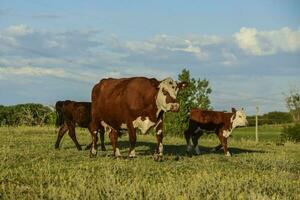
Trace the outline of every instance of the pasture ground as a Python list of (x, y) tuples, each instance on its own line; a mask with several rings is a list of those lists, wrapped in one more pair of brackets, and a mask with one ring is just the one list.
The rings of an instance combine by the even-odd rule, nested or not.
[[(151, 156), (156, 142), (154, 135), (138, 135), (137, 152), (137, 158), (133, 159), (124, 158), (118, 159), (111, 157), (111, 147), (106, 136), (106, 146), (108, 151), (102, 153), (99, 148), (97, 158), (89, 158), (89, 151), (78, 151), (67, 134), (63, 139), (60, 150), (54, 150), (54, 144), (56, 137), (56, 127), (0, 127), (0, 199), (127, 199), (276, 199), (300, 199), (300, 145), (291, 143), (277, 146), (276, 139), (280, 133), (281, 126), (269, 127), (260, 127), (260, 141), (257, 145), (253, 140), (254, 136), (254, 128), (246, 128), (235, 130), (233, 137), (229, 139), (229, 146), (234, 156), (225, 158), (222, 151), (214, 153), (210, 152), (211, 148), (217, 145), (218, 141), (215, 135), (206, 136), (200, 139), (200, 143), (202, 154), (198, 156), (188, 157), (185, 152), (185, 142), (183, 138), (166, 136), (164, 140), (165, 157), (163, 162), (154, 162)], [(80, 144), (85, 145), (90, 142), (90, 135), (85, 129), (77, 129), (77, 136)], [(120, 140), (121, 153), (125, 156), (128, 152), (128, 138), (125, 134)]]

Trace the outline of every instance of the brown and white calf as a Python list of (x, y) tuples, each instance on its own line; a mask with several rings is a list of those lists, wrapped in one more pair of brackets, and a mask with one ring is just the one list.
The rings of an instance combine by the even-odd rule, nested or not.
[(146, 133), (153, 126), (156, 132), (157, 144), (155, 152), (159, 159), (163, 154), (163, 146), (162, 142), (163, 138), (163, 116), (166, 111), (177, 112), (179, 108), (179, 104), (176, 99), (178, 91), (182, 88), (186, 86), (186, 83), (176, 83), (173, 79), (169, 78), (159, 81), (153, 78), (137, 77), (133, 77), (131, 78), (127, 78), (115, 79), (111, 78), (102, 80), (97, 84), (94, 87), (92, 91), (92, 124), (91, 122), (93, 144), (92, 146), (90, 155), (92, 156), (96, 155), (96, 144), (97, 130), (108, 132), (112, 143), (114, 154), (116, 157), (121, 155), (117, 144), (118, 134), (118, 130), (123, 129), (128, 129), (130, 144), (129, 157), (135, 157), (136, 133), (136, 129), (140, 129), (142, 133)]
[[(56, 126), (60, 127), (55, 145), (55, 148), (58, 149), (62, 138), (67, 131), (79, 151), (82, 149), (77, 140), (75, 131), (75, 127), (78, 126), (84, 128), (88, 128), (90, 131), (91, 113), (91, 102), (79, 102), (68, 100), (64, 100), (66, 101), (57, 101), (55, 105), (55, 107), (57, 115)], [(101, 149), (105, 151), (104, 140), (104, 134), (100, 134), (101, 144)], [(87, 145), (87, 149), (90, 148), (91, 145)]]
[[(216, 146), (216, 151), (222, 147), (224, 148), (224, 152), (226, 156), (232, 156), (228, 150), (227, 143), (227, 139), (235, 128), (239, 126), (247, 126), (248, 124), (244, 110), (245, 109), (237, 110), (233, 108), (231, 113), (223, 112), (211, 111), (196, 109), (192, 109), (190, 112), (189, 121), (189, 125), (188, 129), (184, 132), (187, 145), (187, 152), (191, 152), (194, 148), (196, 154), (200, 154), (198, 145), (198, 141), (199, 137), (203, 134), (203, 131), (214, 131), (218, 137), (220, 141), (220, 145)], [(190, 139), (192, 139), (192, 145)]]

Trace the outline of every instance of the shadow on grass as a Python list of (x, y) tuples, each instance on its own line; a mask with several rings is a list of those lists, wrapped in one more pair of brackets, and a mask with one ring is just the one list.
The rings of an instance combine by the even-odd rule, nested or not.
[[(164, 144), (164, 155), (167, 155), (188, 156), (187, 152), (186, 151), (186, 145), (176, 145)], [(152, 155), (154, 152), (157, 145), (157, 143), (140, 141), (141, 142), (136, 142), (136, 147), (140, 147), (143, 146), (147, 148), (140, 149), (136, 149), (136, 152), (140, 155)], [(234, 147), (230, 148), (229, 146), (229, 151), (233, 154), (255, 153), (267, 153), (264, 151), (259, 150), (243, 149)], [(207, 154), (224, 154), (223, 148), (217, 151), (214, 151), (214, 147), (209, 147), (199, 146), (200, 151), (200, 155)], [(119, 141), (119, 147), (120, 149), (129, 148), (130, 144), (128, 141)]]
[[(178, 144), (180, 145), (164, 144), (164, 155), (171, 156), (192, 156), (186, 152), (186, 145)], [(138, 155), (146, 156), (153, 155), (154, 152), (157, 145), (157, 144), (153, 142), (137, 141), (136, 144), (136, 151)], [(249, 153), (266, 153), (265, 151), (259, 150), (244, 149), (240, 148), (233, 147), (229, 147), (229, 150), (233, 155)], [(206, 154), (224, 154), (223, 148), (214, 152), (214, 147), (211, 147), (199, 146), (200, 154), (199, 156)], [(119, 148), (120, 150), (129, 149), (130, 145), (129, 141), (120, 141), (118, 142)], [(107, 149), (106, 154), (109, 155), (113, 152), (111, 152), (110, 142), (106, 142), (105, 145)], [(76, 149), (75, 145), (67, 145), (69, 146), (61, 147), (63, 149), (72, 149), (72, 148)], [(85, 150), (85, 147), (89, 144), (81, 144), (82, 150)], [(98, 142), (98, 151), (101, 152), (100, 145)], [(143, 147), (142, 149), (140, 148)]]

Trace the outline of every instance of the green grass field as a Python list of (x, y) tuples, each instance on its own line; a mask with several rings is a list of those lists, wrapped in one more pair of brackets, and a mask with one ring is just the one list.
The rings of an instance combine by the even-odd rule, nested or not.
[[(200, 143), (202, 154), (198, 156), (188, 157), (185, 153), (185, 142), (183, 138), (167, 136), (164, 139), (164, 146), (165, 154), (163, 162), (154, 162), (151, 156), (156, 142), (154, 135), (138, 135), (137, 150), (137, 158), (133, 159), (124, 158), (116, 159), (111, 156), (111, 147), (106, 137), (106, 144), (108, 151), (104, 152), (98, 151), (97, 158), (89, 158), (89, 151), (78, 151), (67, 134), (63, 139), (60, 150), (54, 150), (54, 144), (56, 137), (56, 127), (20, 127), (16, 128), (0, 127), (0, 199), (127, 199), (276, 199), (300, 199), (300, 145), (291, 143), (277, 146), (276, 142), (281, 130), (280, 126), (267, 126), (259, 128), (260, 136), (260, 141), (257, 145), (254, 141), (254, 128), (243, 128), (235, 130), (233, 137), (229, 139), (229, 146), (234, 156), (225, 158), (222, 151), (215, 153), (210, 152), (211, 148), (219, 143), (215, 135), (205, 136), (200, 139)], [(77, 129), (77, 136), (80, 144), (85, 145), (90, 142), (90, 135), (85, 129)], [(120, 140), (121, 151), (125, 157), (128, 152), (128, 138), (125, 134)]]

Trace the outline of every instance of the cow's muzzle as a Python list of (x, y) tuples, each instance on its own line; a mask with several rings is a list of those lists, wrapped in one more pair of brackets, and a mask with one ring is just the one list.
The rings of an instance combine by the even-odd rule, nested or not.
[(180, 107), (178, 103), (173, 103), (172, 102), (170, 111), (173, 112), (178, 112), (179, 108)]

